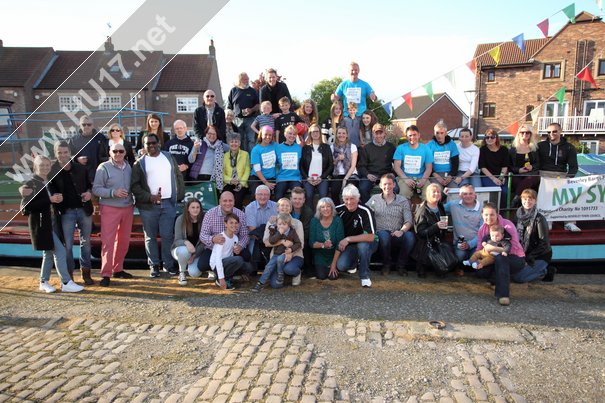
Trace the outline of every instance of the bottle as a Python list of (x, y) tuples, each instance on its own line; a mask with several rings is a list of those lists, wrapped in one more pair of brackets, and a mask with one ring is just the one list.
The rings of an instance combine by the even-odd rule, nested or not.
[(157, 196), (159, 197), (158, 202), (157, 200), (156, 204), (161, 204), (161, 198), (162, 200), (161, 193), (161, 187), (159, 187), (158, 190)]
[(461, 249), (461, 245), (465, 242), (465, 237), (463, 236), (459, 236), (457, 240), (457, 245), (458, 249)]
[(525, 162), (524, 165), (525, 169), (526, 167), (527, 169), (530, 164), (529, 155), (527, 152), (524, 157)]

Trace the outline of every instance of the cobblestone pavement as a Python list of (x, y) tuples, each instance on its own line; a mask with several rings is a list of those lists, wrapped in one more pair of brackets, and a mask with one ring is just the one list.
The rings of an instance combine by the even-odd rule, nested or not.
[[(340, 388), (336, 374), (324, 357), (307, 339), (308, 327), (273, 323), (225, 320), (221, 325), (205, 326), (121, 324), (104, 320), (54, 320), (40, 326), (20, 327), (6, 325), (0, 326), (0, 401), (159, 402), (242, 402), (255, 401), (278, 402), (312, 402), (351, 401), (349, 392)], [(472, 401), (523, 402), (524, 398), (515, 393), (515, 386), (510, 379), (507, 358), (495, 353), (489, 345), (472, 347), (458, 343), (453, 354), (443, 357), (451, 374), (450, 386), (435, 393), (430, 391), (407, 397), (406, 402), (468, 402)], [(120, 357), (135, 344), (150, 340), (159, 343), (168, 342), (170, 338), (179, 338), (188, 344), (213, 346), (214, 355), (209, 366), (197, 378), (187, 377), (191, 382), (174, 391), (165, 391), (155, 394), (142, 387), (128, 383), (129, 369), (122, 365)], [(335, 336), (350, 343), (366, 343), (375, 348), (383, 348), (406, 343), (415, 332), (431, 333), (419, 324), (350, 321), (346, 323), (336, 322), (330, 330)], [(521, 333), (510, 329), (503, 337), (524, 340)], [(384, 397), (374, 396), (372, 402), (384, 401)], [(434, 348), (436, 342), (428, 341), (426, 345)]]

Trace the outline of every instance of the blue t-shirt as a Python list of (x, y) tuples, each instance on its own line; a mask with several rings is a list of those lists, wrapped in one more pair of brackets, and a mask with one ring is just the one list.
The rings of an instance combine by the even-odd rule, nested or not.
[(361, 116), (366, 109), (366, 99), (374, 91), (368, 83), (360, 79), (353, 83), (349, 79), (340, 83), (336, 90), (336, 95), (343, 99), (343, 108), (344, 116), (348, 116), (348, 102), (354, 102), (358, 104), (358, 110), (355, 116)]
[(451, 158), (459, 155), (458, 149), (454, 141), (450, 141), (440, 145), (433, 138), (427, 145), (431, 151), (433, 155), (433, 172), (441, 173), (450, 172), (451, 170)]
[(261, 172), (266, 179), (276, 179), (276, 167), (277, 153), (276, 151), (277, 145), (273, 142), (267, 146), (262, 146), (261, 144), (257, 144), (252, 150), (251, 155), (251, 159), (252, 171), (255, 172), (254, 165), (259, 164), (261, 165)]
[(277, 181), (301, 181), (300, 162), (302, 155), (302, 148), (296, 143), (289, 145), (282, 143), (277, 146), (277, 160), (280, 167), (277, 176)]
[(433, 163), (433, 155), (427, 145), (420, 143), (416, 149), (412, 149), (409, 143), (405, 143), (398, 146), (394, 154), (393, 159), (395, 161), (402, 161), (401, 167), (406, 176), (417, 179), (422, 177), (424, 175), (425, 169), (427, 163)]

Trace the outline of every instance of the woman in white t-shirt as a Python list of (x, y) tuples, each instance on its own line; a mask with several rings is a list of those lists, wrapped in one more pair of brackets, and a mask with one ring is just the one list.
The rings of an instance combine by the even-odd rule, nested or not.
[(306, 195), (306, 204), (313, 209), (313, 197), (315, 192), (319, 193), (319, 198), (327, 197), (329, 188), (328, 178), (332, 175), (333, 167), (333, 163), (332, 152), (330, 146), (324, 143), (322, 137), (320, 127), (316, 124), (312, 124), (309, 129), (307, 143), (303, 148), (300, 167), (304, 187)]
[(478, 147), (473, 144), (473, 135), (469, 128), (463, 128), (459, 134), (460, 141), (457, 145), (459, 153), (459, 168), (458, 173), (454, 181), (458, 187), (469, 183), (476, 188), (481, 186), (481, 180), (477, 172), (480, 151)]
[(333, 169), (331, 187), (331, 196), (335, 204), (340, 204), (341, 198), (341, 188), (351, 183), (358, 187), (359, 179), (356, 167), (358, 156), (358, 150), (356, 145), (350, 142), (348, 131), (344, 126), (337, 129), (335, 140), (331, 148), (333, 159)]

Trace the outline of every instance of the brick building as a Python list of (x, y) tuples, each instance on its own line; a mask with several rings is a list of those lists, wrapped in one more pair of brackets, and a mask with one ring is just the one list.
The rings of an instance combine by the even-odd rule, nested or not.
[(391, 122), (393, 126), (393, 133), (399, 137), (403, 136), (407, 127), (411, 125), (417, 125), (421, 134), (421, 141), (425, 143), (432, 139), (434, 126), (438, 121), (443, 120), (449, 130), (461, 127), (466, 126), (468, 121), (468, 117), (446, 92), (439, 94), (434, 94), (434, 102), (428, 95), (415, 97), (412, 98), (413, 109), (411, 111), (405, 102), (394, 110)]
[[(498, 66), (487, 52), (499, 43), (481, 44), (477, 46), (475, 54), (477, 65), (475, 114), (478, 118), (475, 123), (475, 131), (482, 134), (490, 127), (508, 134), (507, 128), (515, 123), (532, 125), (531, 111), (538, 108), (538, 116), (534, 129), (543, 135), (550, 122), (557, 122), (561, 124), (564, 134), (587, 146), (591, 152), (605, 152), (605, 43), (605, 25), (601, 19), (586, 12), (581, 12), (574, 23), (569, 22), (560, 31), (548, 38), (525, 41), (526, 50), (523, 54), (514, 42), (501, 43), (501, 59)], [(600, 89), (595, 89), (590, 83), (577, 79), (576, 75), (587, 65)], [(565, 85), (564, 103), (560, 104), (554, 94)]]
[[(87, 51), (56, 51), (51, 48), (36, 48), (4, 47), (0, 40), (0, 106), (10, 108), (15, 115), (12, 123), (18, 125), (26, 115), (20, 113), (38, 110), (18, 131), (19, 138), (39, 138), (52, 129), (57, 130), (59, 120), (64, 125), (63, 129), (69, 136), (78, 129), (65, 113), (50, 113), (60, 111), (76, 111), (81, 104), (93, 110), (92, 116), (96, 126), (100, 127), (109, 121), (117, 121), (122, 124), (127, 132), (134, 133), (144, 129), (146, 111), (162, 112), (164, 130), (169, 131), (174, 120), (182, 119), (191, 127), (195, 108), (201, 103), (204, 90), (213, 89), (217, 95), (217, 103), (222, 104), (221, 91), (215, 49), (212, 40), (207, 54), (194, 54), (172, 55), (161, 52), (142, 52), (115, 50), (109, 37), (102, 50), (93, 52)], [(112, 117), (123, 107), (137, 111), (125, 111), (117, 118)]]

